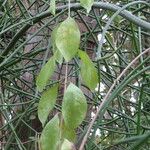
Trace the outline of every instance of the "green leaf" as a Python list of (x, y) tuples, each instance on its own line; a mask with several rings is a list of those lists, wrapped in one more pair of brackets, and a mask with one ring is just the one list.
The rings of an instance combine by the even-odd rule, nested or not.
[(60, 64), (62, 64), (63, 60), (63, 56), (62, 55), (56, 46), (56, 42), (55, 42), (57, 30), (59, 26), (59, 25), (52, 31), (51, 36), (52, 48), (54, 55), (56, 61)]
[(75, 142), (76, 138), (76, 134), (75, 129), (72, 129), (68, 128), (63, 122), (61, 130), (62, 134), (62, 137), (69, 140), (69, 141), (74, 142)]
[(52, 88), (50, 88), (42, 94), (38, 107), (38, 117), (44, 127), (44, 125), (46, 120), (50, 112), (53, 108), (55, 105), (57, 97), (58, 91), (58, 85), (53, 86)]
[(40, 138), (41, 150), (56, 150), (58, 145), (59, 139), (60, 141), (60, 136), (58, 135), (60, 135), (59, 120), (58, 115), (57, 115), (49, 121), (43, 130)]
[(85, 8), (87, 11), (87, 13), (89, 13), (94, 2), (94, 0), (80, 0), (80, 2), (81, 6)]
[(66, 20), (61, 23), (57, 30), (56, 36), (55, 38), (56, 46), (63, 56), (67, 62), (71, 60), (76, 54), (78, 50), (80, 42), (80, 32), (77, 24), (74, 19), (73, 19), (70, 17), (69, 16)]
[(51, 41), (53, 49), (54, 50), (56, 50), (57, 49), (55, 41), (56, 37), (57, 30), (59, 26), (58, 24), (53, 30), (51, 33)]
[(48, 62), (44, 65), (44, 68), (43, 66), (37, 78), (36, 83), (37, 89), (41, 92), (42, 92), (46, 85), (49, 79), (53, 74), (55, 69), (55, 61), (54, 57), (51, 57)]
[(51, 0), (50, 3), (50, 11), (54, 16), (56, 12), (56, 5), (55, 0)]
[(96, 87), (98, 83), (98, 73), (96, 68), (95, 68), (93, 63), (90, 59), (88, 55), (84, 52), (80, 50), (79, 49), (78, 55), (79, 53), (79, 57), (80, 57), (82, 62), (81, 65), (81, 76), (84, 83), (89, 89), (94, 90)]
[(84, 95), (80, 89), (72, 83), (71, 82), (64, 94), (64, 96), (62, 106), (62, 113), (64, 120), (66, 126), (71, 129), (74, 129), (79, 126), (84, 119), (84, 118), (86, 114), (87, 108), (87, 104), (86, 99)]
[(75, 148), (73, 144), (73, 142), (72, 144), (69, 140), (65, 139), (64, 138), (64, 142), (62, 144), (61, 150), (75, 150)]
[(59, 53), (61, 52), (57, 50), (54, 54), (55, 60), (60, 64), (62, 64), (63, 60), (63, 57), (61, 53)]

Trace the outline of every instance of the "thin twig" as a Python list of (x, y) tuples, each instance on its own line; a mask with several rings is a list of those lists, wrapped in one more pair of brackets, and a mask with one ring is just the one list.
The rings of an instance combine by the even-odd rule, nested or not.
[[(25, 21), (22, 21), (19, 23), (1, 31), (0, 30), (0, 35), (4, 34), (4, 33), (13, 28), (19, 25), (20, 24), (26, 23), (23, 27), (14, 37), (8, 45), (8, 46), (3, 52), (0, 57), (0, 63), (2, 63), (5, 58), (5, 56), (9, 53), (16, 43), (20, 37), (22, 37), (27, 30), (32, 26), (28, 21), (32, 20), (33, 24), (35, 24), (41, 20), (51, 15), (50, 11), (49, 10), (30, 18), (32, 19), (28, 19), (24, 22)], [(130, 21), (139, 26), (148, 30), (150, 30), (150, 23), (145, 21), (134, 15), (128, 11), (126, 10), (124, 10), (120, 12), (120, 15)], [(106, 9), (112, 11), (116, 11), (120, 9), (120, 7), (116, 5), (103, 2), (94, 2), (93, 7), (93, 8), (97, 8)], [(70, 9), (80, 9), (82, 8), (80, 4), (78, 3), (73, 3), (71, 4), (70, 5)], [(56, 8), (56, 12), (62, 12), (60, 13), (61, 15), (64, 9), (64, 12), (67, 7), (68, 9), (68, 5), (64, 5)], [(1, 65), (2, 67), (2, 64)]]
[(68, 17), (70, 17), (70, 0), (68, 0)]
[(67, 85), (67, 78), (68, 80), (67, 76), (68, 77), (67, 73), (68, 75), (68, 63), (66, 63), (65, 74), (64, 89), (64, 93), (66, 91)]

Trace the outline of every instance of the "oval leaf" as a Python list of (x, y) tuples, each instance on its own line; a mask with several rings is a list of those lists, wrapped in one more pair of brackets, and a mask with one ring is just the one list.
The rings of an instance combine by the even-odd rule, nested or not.
[(94, 90), (96, 87), (98, 83), (98, 73), (96, 68), (95, 68), (93, 63), (90, 59), (88, 55), (84, 52), (80, 50), (79, 49), (78, 55), (79, 53), (79, 57), (80, 57), (82, 62), (81, 67), (81, 76), (84, 83), (89, 89)]
[(51, 0), (50, 3), (50, 12), (54, 15), (55, 15), (56, 9), (56, 5), (55, 0)]
[(80, 0), (80, 2), (81, 6), (85, 8), (87, 11), (87, 13), (89, 13), (94, 2), (94, 0)]
[(58, 145), (59, 139), (60, 141), (60, 136), (58, 135), (60, 135), (59, 120), (58, 116), (57, 114), (54, 118), (49, 121), (43, 130), (40, 138), (40, 142), (41, 150), (56, 150)]
[(55, 87), (50, 88), (42, 94), (38, 107), (38, 117), (44, 127), (44, 125), (46, 120), (49, 114), (49, 113), (53, 108), (56, 102), (56, 100), (58, 92), (58, 85), (53, 86)]
[(51, 36), (52, 48), (54, 55), (56, 61), (60, 64), (62, 64), (63, 60), (63, 56), (62, 55), (56, 46), (56, 42), (55, 42), (57, 30), (59, 26), (58, 26), (52, 31)]
[(60, 24), (60, 25), (57, 30), (55, 41), (56, 42), (56, 46), (63, 56), (67, 62), (71, 60), (74, 57), (78, 50), (80, 42), (80, 33), (77, 23), (70, 17), (68, 18)]
[(84, 119), (84, 118), (86, 114), (87, 108), (87, 104), (86, 99), (84, 95), (80, 89), (76, 86), (73, 84), (71, 82), (64, 94), (64, 96), (62, 106), (62, 114), (64, 119), (65, 125), (69, 128), (74, 129), (79, 126)]
[(74, 144), (69, 141), (66, 139), (64, 139), (64, 142), (62, 144), (61, 150), (75, 150), (75, 148)]
[(75, 142), (76, 138), (76, 134), (75, 129), (71, 129), (67, 127), (63, 122), (62, 124), (61, 130), (62, 134), (62, 137), (72, 142)]
[(59, 52), (61, 51), (56, 50), (56, 52), (54, 54), (55, 60), (60, 64), (64, 63), (63, 62), (63, 57), (61, 53)]
[(37, 88), (40, 92), (43, 91), (43, 90), (45, 87), (49, 79), (53, 74), (55, 69), (55, 61), (54, 57), (51, 57), (48, 62), (44, 65), (44, 68), (43, 66), (37, 78), (36, 83)]

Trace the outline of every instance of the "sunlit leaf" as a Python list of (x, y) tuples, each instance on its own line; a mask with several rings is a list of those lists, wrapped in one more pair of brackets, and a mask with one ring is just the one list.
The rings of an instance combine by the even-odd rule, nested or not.
[(98, 83), (98, 76), (97, 69), (95, 68), (93, 63), (90, 59), (88, 55), (84, 52), (80, 50), (79, 49), (78, 55), (79, 53), (79, 57), (80, 57), (82, 62), (81, 65), (81, 76), (84, 83), (84, 84), (92, 90), (94, 90), (96, 87)]
[(58, 116), (57, 114), (54, 118), (49, 121), (43, 130), (40, 138), (40, 142), (41, 150), (57, 150), (58, 143), (60, 139), (60, 138), (59, 134), (60, 135), (59, 120)]
[(38, 109), (38, 115), (39, 119), (43, 125), (44, 126), (46, 120), (50, 112), (53, 108), (55, 104), (58, 92), (58, 85), (56, 85), (52, 87), (47, 90), (48, 91), (43, 92), (43, 93), (39, 102)]
[(89, 13), (94, 2), (94, 0), (80, 0), (80, 2), (81, 6), (85, 8), (87, 11), (87, 13)]
[(80, 42), (80, 32), (77, 24), (74, 19), (73, 19), (70, 17), (69, 16), (66, 20), (61, 23), (57, 30), (55, 41), (56, 42), (56, 46), (63, 56), (67, 62), (71, 60), (74, 57), (78, 50)]
[(54, 16), (56, 12), (56, 5), (55, 0), (51, 0), (50, 3), (50, 11)]
[(62, 106), (62, 112), (65, 124), (68, 128), (74, 129), (79, 126), (84, 119), (84, 118), (86, 114), (87, 108), (87, 104), (86, 99), (84, 95), (80, 89), (72, 83), (71, 82), (64, 94), (64, 96)]
[(70, 140), (64, 139), (64, 142), (62, 144), (61, 150), (75, 150), (75, 148), (74, 144), (69, 141)]
[(36, 83), (37, 88), (40, 92), (43, 91), (43, 90), (45, 87), (48, 81), (53, 74), (55, 69), (55, 61), (54, 57), (51, 57), (48, 62), (44, 65), (44, 68), (43, 66), (37, 78)]

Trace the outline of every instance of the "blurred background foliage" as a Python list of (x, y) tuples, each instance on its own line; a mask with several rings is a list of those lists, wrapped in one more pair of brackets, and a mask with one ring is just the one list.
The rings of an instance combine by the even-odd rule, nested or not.
[[(61, 10), (54, 16), (50, 14), (49, 10), (50, 4), (50, 0), (1, 0), (0, 3), (0, 149), (5, 150), (38, 150), (38, 139), (43, 127), (37, 117), (37, 107), (40, 96), (36, 89), (35, 82), (37, 76), (42, 66), (53, 53), (51, 39), (51, 33), (54, 28), (67, 17), (67, 12), (65, 8)], [(77, 134), (76, 147), (78, 148), (89, 123), (93, 117), (100, 103), (117, 77), (138, 54), (150, 47), (150, 31), (137, 26), (130, 21), (118, 15), (110, 26), (103, 42), (102, 55), (107, 57), (99, 61), (95, 61), (99, 40), (101, 37), (102, 30), (114, 12), (106, 9), (94, 8), (94, 6), (88, 15), (84, 9), (72, 9), (71, 16), (77, 20), (81, 33), (81, 38), (80, 49), (85, 50), (94, 62), (99, 74), (99, 83), (95, 91), (91, 91), (81, 83), (79, 73), (80, 67), (76, 58), (69, 62), (69, 68), (68, 79), (78, 85), (80, 84), (88, 102), (88, 111), (87, 116), (81, 126), (76, 132)], [(115, 97), (108, 106), (102, 120), (97, 118), (85, 147), (86, 150), (102, 150), (106, 149), (111, 150), (126, 150), (131, 149), (150, 150), (150, 67), (150, 51), (140, 58), (123, 76), (116, 85), (116, 89), (120, 87), (123, 81), (128, 81), (130, 72), (134, 71), (131, 76), (136, 76), (130, 82), (125, 84), (124, 88), (119, 93), (115, 93)], [(150, 6), (142, 4), (137, 4), (127, 8), (132, 14), (150, 23)], [(65, 69), (65, 62), (61, 65), (57, 64), (57, 69), (53, 77), (48, 86), (51, 86), (53, 83), (64, 79)], [(63, 84), (59, 90), (59, 95), (55, 109), (49, 117), (49, 119), (60, 110), (63, 93)], [(134, 0), (101, 0), (101, 2), (117, 5), (121, 7), (133, 1)], [(66, 0), (56, 1), (57, 6), (62, 6), (68, 3)], [(76, 3), (76, 0), (72, 0), (71, 3)]]

